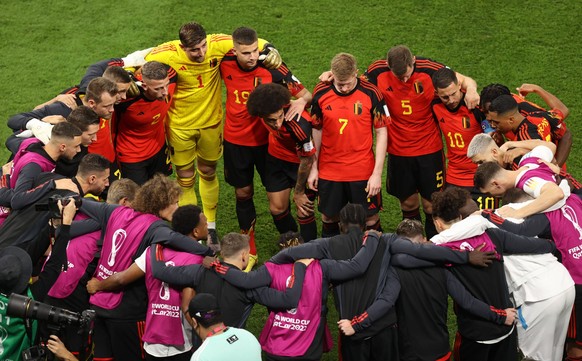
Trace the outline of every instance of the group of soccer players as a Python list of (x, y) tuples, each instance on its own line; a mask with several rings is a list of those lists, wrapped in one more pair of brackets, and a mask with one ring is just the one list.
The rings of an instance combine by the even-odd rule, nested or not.
[[(168, 284), (217, 295), (227, 326), (243, 327), (254, 301), (267, 305), (271, 313), (260, 341), (268, 359), (319, 359), (326, 345), (326, 300), (328, 283), (335, 283), (340, 317), (340, 352), (345, 359), (450, 359), (446, 326), (446, 294), (453, 295), (460, 325), (454, 352), (456, 360), (515, 360), (517, 335), (524, 356), (538, 360), (582, 359), (575, 306), (582, 300), (577, 263), (582, 232), (578, 222), (580, 184), (564, 170), (573, 138), (564, 121), (569, 110), (558, 98), (537, 85), (523, 84), (515, 95), (500, 83), (487, 86), (478, 94), (476, 81), (433, 60), (413, 55), (406, 46), (396, 46), (388, 50), (387, 58), (373, 62), (360, 77), (356, 57), (347, 53), (337, 53), (311, 93), (283, 62), (277, 50), (250, 28), (240, 27), (230, 35), (206, 33), (201, 25), (193, 22), (181, 26), (178, 40), (91, 65), (81, 83), (29, 112), (14, 115), (7, 124), (15, 131), (6, 142), (14, 157), (3, 169), (1, 246), (16, 245), (28, 251), (34, 263), (39, 261), (51, 241), (45, 221), (28, 224), (28, 232), (20, 232), (34, 216), (33, 205), (56, 194), (102, 195), (110, 205), (84, 201), (77, 218), (92, 218), (95, 223), (80, 223), (70, 244), (90, 244), (66, 249), (69, 260), (80, 271), (49, 292), (48, 302), (81, 311), (90, 304), (97, 312), (94, 359), (190, 359), (192, 345), (185, 316), (192, 293), (171, 288)], [(255, 169), (266, 190), (272, 219), (280, 236), (298, 233), (307, 244), (291, 249), (259, 269), (257, 276), (234, 273), (238, 269), (249, 271), (256, 265), (254, 183)], [(234, 188), (239, 229), (219, 242), (216, 229), (219, 183), (215, 168), (224, 155), (224, 180)], [(382, 175), (387, 157), (387, 192), (399, 199), (403, 222), (398, 235), (381, 235)], [(451, 266), (452, 273), (443, 272), (443, 263), (468, 263), (468, 251), (487, 251), (489, 267)], [(526, 205), (498, 208), (500, 197), (512, 187), (525, 191), (504, 200), (504, 204), (528, 198)], [(406, 331), (422, 323), (429, 347), (422, 349), (422, 339)], [(214, 256), (220, 249), (222, 260), (208, 269), (201, 266), (203, 256)], [(549, 110), (523, 99), (529, 93), (539, 94)], [(527, 236), (546, 235), (554, 244), (500, 231), (496, 227)], [(317, 240), (316, 205), (321, 215), (323, 241)], [(70, 334), (64, 343), (79, 352), (81, 342)], [(504, 218), (516, 218), (531, 226), (521, 228)], [(202, 208), (198, 208), (195, 186), (197, 173)], [(280, 267), (277, 262), (298, 260), (294, 267)], [(439, 322), (432, 323), (413, 316), (416, 312)], [(559, 313), (548, 317), (545, 301)], [(221, 84), (227, 89), (223, 116)], [(507, 256), (503, 253), (538, 253), (542, 255)], [(547, 252), (557, 250), (564, 266)], [(312, 262), (301, 258), (328, 258), (332, 260)], [(405, 270), (430, 267), (430, 273)], [(159, 219), (172, 221), (173, 231)], [(302, 342), (280, 342), (281, 337)], [(167, 178), (175, 170), (176, 182)], [(395, 257), (406, 253), (418, 258)], [(136, 191), (138, 202), (130, 205)], [(427, 238), (439, 246), (426, 245)], [(461, 252), (448, 253), (442, 247)]]

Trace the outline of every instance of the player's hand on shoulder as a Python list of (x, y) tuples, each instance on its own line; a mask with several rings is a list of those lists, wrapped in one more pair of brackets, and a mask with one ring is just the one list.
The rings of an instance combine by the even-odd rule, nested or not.
[(266, 68), (271, 69), (275, 69), (279, 68), (282, 64), (282, 59), (280, 54), (276, 48), (270, 44), (266, 44), (264, 48), (261, 52), (259, 56), (259, 61), (261, 61)]
[(325, 83), (329, 84), (329, 83), (333, 82), (334, 78), (333, 77), (333, 73), (330, 71), (325, 71), (318, 77), (319, 81)]
[(77, 106), (76, 100), (77, 98), (75, 94), (60, 94), (56, 96), (56, 101), (58, 101), (64, 104), (71, 109), (75, 109)]
[(496, 253), (492, 251), (486, 252), (481, 251), (485, 245), (485, 242), (474, 250), (469, 252), (469, 264), (480, 267), (488, 267), (493, 261), (496, 257)]
[(473, 109), (477, 107), (479, 103), (480, 97), (476, 90), (470, 89), (466, 92), (464, 100), (466, 104), (466, 105), (469, 109)]
[(79, 190), (77, 184), (76, 184), (69, 178), (61, 178), (63, 179), (59, 179), (55, 180), (55, 187), (56, 189), (67, 190), (77, 193), (79, 193)]

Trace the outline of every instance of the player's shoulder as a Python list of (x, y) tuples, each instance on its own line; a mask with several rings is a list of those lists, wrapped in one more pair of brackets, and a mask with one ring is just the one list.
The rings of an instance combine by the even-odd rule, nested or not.
[(180, 42), (179, 40), (174, 40), (159, 45), (152, 49), (151, 52), (147, 55), (155, 55), (167, 53), (178, 53)]
[(430, 58), (420, 57), (417, 56), (415, 62), (415, 71), (421, 73), (426, 73), (430, 75), (446, 65), (431, 59)]
[(211, 44), (224, 42), (228, 42), (232, 43), (232, 37), (231, 35), (223, 34), (210, 34), (208, 35), (207, 36), (207, 41), (209, 45)]
[(366, 93), (377, 98), (378, 99), (383, 99), (383, 96), (380, 90), (374, 84), (367, 80), (362, 78), (360, 78), (357, 86), (360, 90), (365, 92)]
[(372, 73), (372, 72), (376, 73), (380, 73), (389, 71), (390, 69), (389, 67), (386, 59), (380, 59), (375, 61), (371, 64), (370, 65), (367, 70), (367, 73)]
[(328, 92), (332, 89), (332, 83), (323, 82), (319, 82), (315, 87), (313, 92), (313, 96), (320, 96)]

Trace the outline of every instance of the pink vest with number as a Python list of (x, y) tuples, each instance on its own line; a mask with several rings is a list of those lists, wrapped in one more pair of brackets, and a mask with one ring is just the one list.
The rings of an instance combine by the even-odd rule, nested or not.
[[(93, 259), (98, 249), (97, 243), (100, 238), (101, 230), (90, 233), (73, 238), (69, 242), (66, 250), (68, 265), (67, 270), (61, 273), (47, 294), (52, 297), (61, 299), (70, 296), (77, 286), (84, 274), (88, 265)], [(85, 214), (77, 213), (74, 220), (81, 220), (89, 218)]]
[[(101, 281), (118, 272), (125, 270), (131, 265), (133, 256), (142, 242), (143, 236), (152, 223), (160, 219), (153, 215), (140, 213), (128, 207), (119, 207), (112, 212), (109, 220), (104, 238), (100, 257), (95, 274), (96, 278)], [(90, 303), (96, 306), (106, 309), (115, 309), (120, 303), (123, 296), (123, 291), (118, 291), (114, 292), (98, 292), (90, 297)]]
[(576, 284), (582, 284), (582, 200), (577, 195), (573, 194), (568, 197), (564, 206), (557, 210), (544, 213), (550, 222), (552, 237), (556, 245), (562, 256), (562, 262), (564, 266), (569, 272), (572, 278)]
[[(309, 266), (306, 271), (301, 297), (297, 308), (275, 312), (271, 311), (259, 339), (264, 351), (277, 356), (296, 357), (304, 355), (312, 343), (320, 323), (322, 304), (322, 270), (319, 261), (315, 260)], [(272, 279), (271, 287), (278, 290), (283, 291), (287, 288), (293, 269), (293, 264), (278, 265), (269, 262), (265, 263)]]
[[(152, 344), (175, 345), (184, 345), (183, 333), (178, 330), (182, 330), (181, 311), (181, 292), (171, 287), (166, 283), (159, 280), (153, 277), (151, 267), (151, 246), (146, 253), (146, 263), (145, 280), (148, 293), (148, 307), (146, 317), (146, 326), (145, 333), (142, 340)], [(163, 248), (163, 259), (167, 266), (179, 266), (195, 264), (202, 264), (203, 256), (180, 252), (167, 248)]]

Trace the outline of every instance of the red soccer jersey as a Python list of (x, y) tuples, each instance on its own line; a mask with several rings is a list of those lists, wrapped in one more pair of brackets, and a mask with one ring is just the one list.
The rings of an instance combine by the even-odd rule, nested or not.
[(148, 159), (158, 153), (165, 143), (165, 118), (171, 103), (176, 86), (177, 74), (173, 68), (169, 68), (168, 75), (170, 82), (168, 89), (168, 94), (165, 100), (150, 100), (146, 98), (142, 89), (140, 87), (140, 94), (136, 97), (125, 101), (115, 106), (117, 132), (116, 139), (116, 148), (118, 160), (125, 163), (137, 163)]
[(258, 117), (249, 116), (246, 106), (247, 100), (251, 92), (261, 83), (279, 83), (287, 86), (293, 96), (305, 88), (301, 83), (283, 63), (278, 69), (266, 69), (261, 63), (251, 70), (245, 70), (240, 67), (232, 51), (227, 53), (220, 64), (221, 76), (225, 84), (227, 93), (226, 108), (226, 118), (224, 128), (224, 139), (231, 143), (246, 146), (255, 146), (268, 144), (268, 132)]
[(113, 136), (111, 127), (111, 123), (113, 119), (109, 120), (108, 119), (100, 118), (100, 124), (99, 129), (96, 135), (97, 136), (97, 140), (89, 145), (88, 152), (91, 153), (99, 154), (103, 156), (113, 163), (116, 159), (115, 155), (115, 151), (113, 143)]
[(474, 136), (483, 132), (481, 123), (485, 120), (485, 115), (477, 109), (469, 110), (462, 100), (457, 109), (453, 111), (449, 110), (440, 100), (434, 100), (432, 107), (434, 115), (445, 139), (447, 164), (446, 173), (446, 183), (462, 187), (473, 187), (473, 179), (477, 166), (467, 156), (467, 148)]
[(518, 140), (539, 139), (550, 142), (556, 141), (561, 138), (562, 132), (558, 139), (554, 139), (554, 130), (560, 132), (562, 128), (559, 126), (563, 118), (562, 113), (557, 110), (551, 112), (541, 111), (533, 112), (528, 114), (518, 127), (515, 133), (517, 141)]
[(311, 113), (312, 112), (313, 127), (322, 130), (322, 137), (318, 163), (319, 169), (319, 177), (326, 180), (342, 182), (367, 180), (373, 172), (375, 160), (373, 149), (373, 128), (387, 127), (388, 121), (385, 104), (381, 92), (373, 85), (364, 79), (359, 79), (356, 87), (348, 94), (340, 94), (332, 84), (319, 83), (314, 90)]
[[(534, 125), (544, 127), (543, 121), (544, 117), (540, 116), (541, 112), (546, 112), (546, 109), (526, 100), (518, 94), (512, 94), (513, 98), (517, 101), (519, 111), (523, 116), (528, 117), (530, 122), (534, 123)], [(563, 113), (557, 109), (553, 109), (549, 111), (550, 115), (553, 119), (549, 123), (550, 127), (551, 141), (556, 144), (563, 136), (567, 130), (567, 127), (563, 119), (564, 117)], [(517, 138), (516, 134), (512, 132), (506, 132), (505, 137), (510, 140), (516, 140)], [(541, 134), (545, 133), (542, 129)]]
[[(265, 126), (269, 132), (269, 141), (268, 150), (269, 154), (279, 159), (289, 162), (296, 163), (300, 163), (299, 157), (308, 157), (315, 154), (316, 150), (313, 144), (311, 136), (312, 132), (311, 116), (304, 110), (301, 116), (297, 121), (284, 121), (282, 126), (278, 131), (266, 125)], [(285, 112), (289, 109), (286, 107)]]
[(426, 58), (416, 57), (415, 67), (410, 79), (405, 83), (399, 80), (390, 70), (386, 60), (379, 60), (371, 64), (364, 76), (381, 90), (388, 108), (392, 120), (388, 128), (389, 141), (388, 146), (388, 153), (400, 156), (413, 156), (424, 155), (436, 152), (442, 149), (442, 143), (438, 126), (434, 120), (431, 110), (431, 104), (435, 97), (435, 93), (431, 77), (434, 73), (445, 65)]

